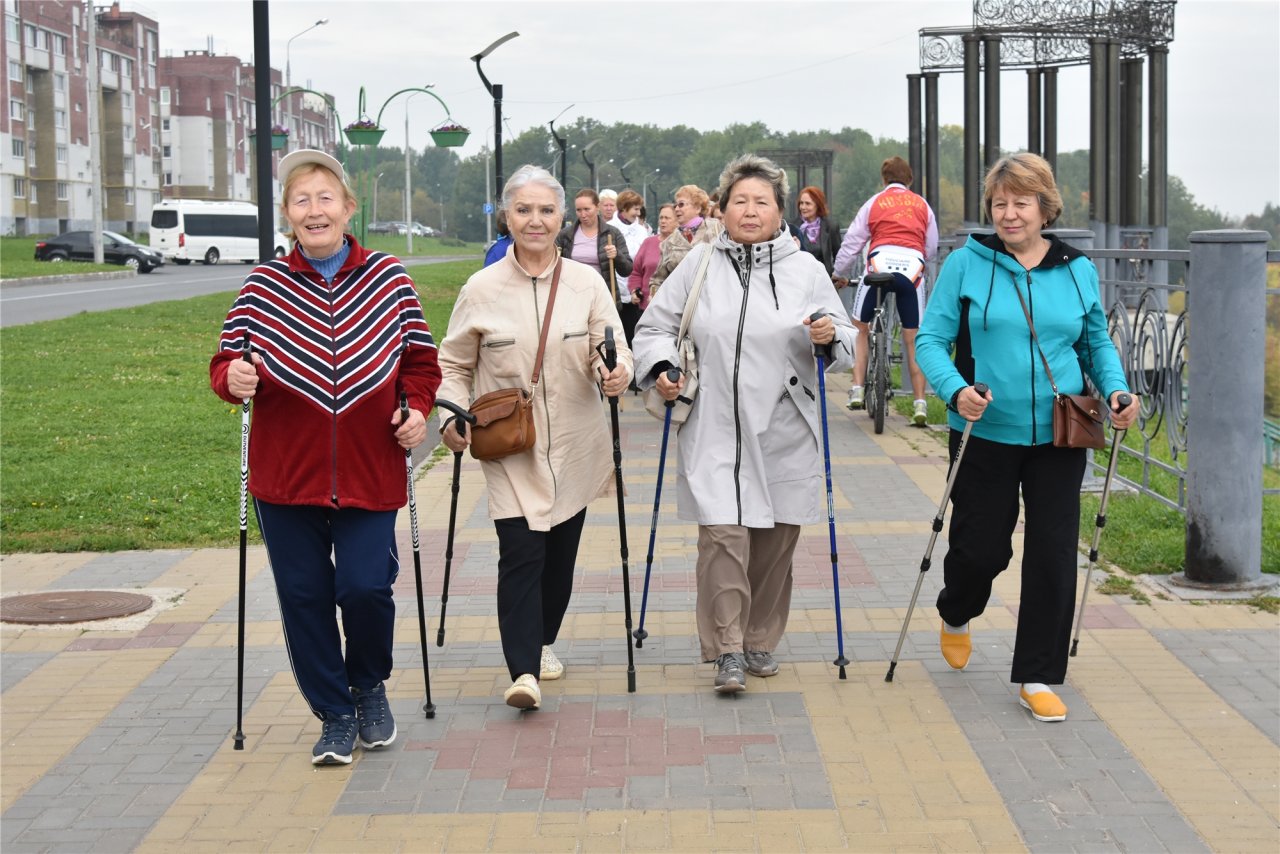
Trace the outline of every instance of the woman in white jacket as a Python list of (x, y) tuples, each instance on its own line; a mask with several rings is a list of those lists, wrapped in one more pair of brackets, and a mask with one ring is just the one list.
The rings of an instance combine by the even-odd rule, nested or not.
[[(498, 619), (504, 654), (513, 683), (503, 696), (508, 705), (523, 709), (537, 708), (541, 701), (539, 679), (559, 679), (565, 668), (551, 650), (570, 600), (576, 556), (588, 502), (613, 490), (611, 441), (599, 388), (612, 397), (625, 392), (631, 377), (631, 354), (621, 336), (621, 321), (598, 271), (559, 255), (555, 242), (565, 205), (563, 187), (544, 169), (523, 165), (506, 183), (501, 200), (514, 242), (502, 260), (474, 274), (459, 292), (438, 357), (443, 377), (437, 397), (461, 404), (502, 387), (529, 386), (552, 281), (559, 275), (539, 383), (534, 394), (535, 445), (527, 451), (482, 464), (499, 545), (498, 574)], [(604, 339), (606, 327), (613, 327), (618, 353), (617, 368), (607, 373), (597, 349)], [(456, 453), (468, 447), (472, 433), (460, 438), (451, 417), (442, 428), (443, 443)]]
[[(703, 252), (713, 252), (689, 330), (698, 351), (700, 388), (689, 418), (679, 431), (678, 506), (680, 518), (698, 522), (697, 621), (703, 660), (716, 661), (715, 691), (729, 694), (746, 689), (746, 672), (765, 678), (779, 671), (772, 654), (785, 629), (790, 603), (792, 557), (801, 527), (824, 519), (824, 489), (814, 344), (831, 344), (834, 352), (828, 370), (848, 369), (852, 360), (852, 328), (824, 267), (811, 255), (799, 250), (783, 224), (787, 192), (786, 174), (768, 159), (746, 154), (730, 163), (720, 177), (725, 232), (709, 244), (695, 246), (687, 259), (673, 272), (638, 324), (634, 341), (638, 383), (643, 388), (655, 384), (666, 399), (674, 399), (685, 382), (670, 383), (664, 372), (677, 362), (676, 336)], [(810, 323), (815, 311), (824, 316)]]

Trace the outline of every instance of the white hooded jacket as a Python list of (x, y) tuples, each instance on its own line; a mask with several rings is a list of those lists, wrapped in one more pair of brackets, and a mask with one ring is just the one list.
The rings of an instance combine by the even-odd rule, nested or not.
[(827, 370), (847, 369), (852, 366), (853, 330), (825, 268), (783, 231), (767, 243), (739, 245), (722, 232), (713, 243), (697, 245), (672, 273), (637, 325), (633, 342), (637, 382), (642, 389), (655, 384), (655, 368), (677, 363), (676, 336), (702, 252), (714, 252), (690, 328), (698, 353), (700, 387), (688, 420), (678, 430), (678, 511), (680, 518), (704, 525), (729, 524), (750, 527), (817, 523), (825, 517), (825, 495), (816, 365), (805, 319), (818, 310), (833, 318), (837, 329)]

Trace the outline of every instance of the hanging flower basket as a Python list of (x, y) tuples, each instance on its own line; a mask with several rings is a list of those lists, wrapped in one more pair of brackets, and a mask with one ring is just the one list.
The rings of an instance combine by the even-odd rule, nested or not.
[[(280, 126), (276, 126), (272, 128), (271, 137), (271, 146), (272, 150), (284, 150), (287, 146), (289, 135), (288, 130)], [(249, 139), (251, 143), (256, 139), (256, 132), (252, 130), (249, 134)]]
[(349, 143), (354, 146), (377, 146), (385, 133), (385, 129), (379, 127), (373, 122), (367, 119), (363, 119), (345, 127), (344, 132)]
[(458, 147), (464, 145), (468, 138), (470, 133), (469, 129), (457, 124), (450, 122), (438, 127), (430, 132), (433, 142), (440, 147)]

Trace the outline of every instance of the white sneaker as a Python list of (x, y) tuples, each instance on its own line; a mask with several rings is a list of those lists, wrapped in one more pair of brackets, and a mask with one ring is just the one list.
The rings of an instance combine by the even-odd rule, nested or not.
[(862, 386), (852, 386), (849, 391), (846, 408), (850, 410), (856, 410), (863, 408), (864, 395)]
[(563, 675), (565, 670), (564, 666), (549, 646), (542, 646), (539, 681), (551, 681), (560, 679)]
[(521, 674), (504, 694), (504, 700), (508, 706), (519, 709), (538, 709), (541, 697), (537, 679), (531, 674)]
[(925, 427), (927, 420), (927, 404), (925, 400), (914, 400), (913, 422), (917, 426)]

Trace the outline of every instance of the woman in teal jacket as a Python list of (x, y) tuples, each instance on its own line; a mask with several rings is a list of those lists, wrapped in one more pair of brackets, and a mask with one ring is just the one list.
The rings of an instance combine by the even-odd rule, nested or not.
[[(1063, 206), (1048, 163), (1034, 154), (1023, 153), (1000, 159), (984, 178), (984, 203), (996, 234), (972, 237), (948, 257), (937, 280), (917, 340), (917, 358), (931, 385), (948, 404), (952, 458), (966, 420), (975, 424), (951, 493), (953, 507), (942, 589), (936, 603), (943, 622), (939, 642), (950, 667), (964, 669), (971, 653), (969, 621), (984, 612), (995, 577), (1006, 568), (1013, 554), (1011, 540), (1019, 513), (1019, 492), (1025, 505), (1022, 589), (1011, 676), (1020, 686), (1020, 702), (1039, 721), (1064, 721), (1068, 709), (1049, 687), (1064, 682), (1076, 587), (1076, 553), (1079, 536), (1079, 490), (1086, 462), (1084, 450), (1054, 447), (1052, 423), (1053, 392), (1028, 324), (1028, 312), (1060, 393), (1083, 393), (1085, 372), (1111, 403), (1113, 425), (1124, 429), (1138, 416), (1139, 401), (1117, 411), (1117, 395), (1128, 391), (1123, 370), (1109, 336), (1095, 267), (1086, 256), (1041, 231), (1059, 217)], [(983, 398), (972, 387), (978, 381), (991, 389)]]

